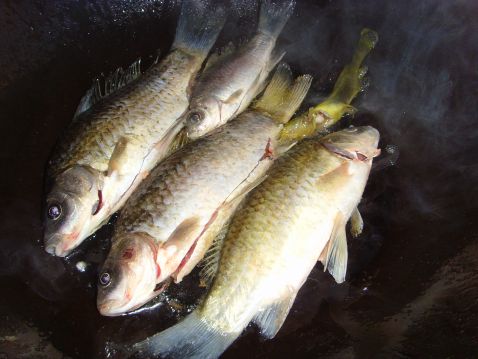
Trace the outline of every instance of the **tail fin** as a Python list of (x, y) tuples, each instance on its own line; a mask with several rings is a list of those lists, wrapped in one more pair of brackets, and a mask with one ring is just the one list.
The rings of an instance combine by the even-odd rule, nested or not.
[(270, 2), (272, 0), (263, 0), (261, 6), (260, 11), (259, 24), (258, 31), (264, 33), (268, 34), (275, 38), (277, 38), (291, 15), (293, 11), (295, 4), (295, 0), (290, 0), (282, 1), (275, 4)]
[(209, 51), (214, 44), (225, 22), (225, 10), (221, 7), (212, 8), (207, 1), (195, 0), (188, 0), (182, 2), (181, 12), (176, 31), (175, 39), (173, 44), (173, 48), (180, 48), (186, 50), (197, 52), (206, 57)]
[(146, 357), (161, 355), (161, 357), (168, 358), (214, 359), (219, 357), (238, 336), (241, 333), (223, 333), (215, 330), (209, 326), (198, 317), (197, 311), (194, 311), (179, 323), (133, 346), (133, 351)]
[(350, 63), (344, 67), (334, 87), (332, 94), (324, 101), (307, 112), (293, 119), (283, 128), (280, 138), (282, 142), (296, 141), (304, 137), (311, 136), (317, 133), (325, 132), (328, 128), (340, 120), (344, 114), (351, 114), (355, 112), (355, 108), (350, 105), (353, 100), (357, 95), (366, 85), (364, 78), (367, 71), (362, 64), (365, 58), (374, 47), (378, 40), (378, 35), (375, 31), (368, 29), (362, 29), (361, 36), (357, 48)]
[(287, 64), (281, 64), (277, 69), (273, 77), (262, 96), (252, 107), (255, 110), (260, 111), (265, 113), (275, 120), (281, 123), (287, 123), (299, 107), (304, 99), (310, 87), (312, 80), (311, 75), (304, 75), (297, 77), (292, 84), (292, 74), (290, 68)]
[(354, 113), (355, 109), (350, 104), (357, 95), (366, 85), (364, 78), (367, 71), (366, 67), (361, 65), (365, 58), (375, 46), (378, 41), (378, 35), (375, 31), (368, 29), (361, 30), (361, 36), (351, 62), (344, 67), (334, 87), (332, 94), (323, 102), (309, 111), (310, 115), (321, 113), (325, 114), (333, 122), (327, 124), (329, 126), (338, 121), (345, 113)]

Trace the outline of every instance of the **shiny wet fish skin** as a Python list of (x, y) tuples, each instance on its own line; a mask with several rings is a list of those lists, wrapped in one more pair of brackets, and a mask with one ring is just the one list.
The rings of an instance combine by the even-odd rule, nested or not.
[(196, 139), (222, 125), (245, 110), (260, 91), (265, 87), (264, 83), (271, 71), (284, 55), (284, 53), (274, 50), (277, 38), (294, 9), (294, 0), (273, 3), (269, 0), (263, 0), (261, 4), (258, 29), (256, 35), (242, 47), (235, 49), (232, 43), (223, 49), (220, 55), (217, 53), (210, 56), (205, 69), (194, 86), (189, 109), (186, 115), (186, 131), (189, 139)]
[[(100, 285), (98, 291), (98, 308), (101, 314), (111, 316), (133, 310), (151, 299), (155, 287), (173, 275), (178, 282), (182, 279), (184, 270), (177, 271), (198, 236), (203, 239), (196, 244), (198, 250), (204, 247), (202, 254), (207, 250), (219, 228), (210, 224), (216, 223), (215, 213), (228, 215), (232, 214), (235, 204), (231, 203), (232, 209), (220, 208), (242, 183), (247, 186), (249, 182), (244, 180), (250, 172), (250, 182), (267, 170), (272, 162), (267, 158), (261, 161), (269, 136), (278, 135), (280, 129), (272, 120), (245, 115), (249, 118), (231, 122), (218, 133), (208, 138), (201, 139), (184, 147), (158, 166), (137, 190), (126, 204), (117, 222), (112, 241), (112, 246), (101, 272), (110, 274), (122, 288), (110, 286), (104, 288)], [(139, 268), (134, 272), (143, 272), (145, 266), (154, 275), (148, 283), (139, 286), (135, 275), (124, 273), (123, 267)], [(147, 252), (143, 250), (145, 241), (155, 250)], [(133, 256), (126, 261), (117, 259), (123, 257), (129, 252)], [(135, 240), (139, 234), (143, 239), (143, 243), (139, 243)], [(157, 267), (151, 267), (150, 262), (157, 263)], [(120, 298), (111, 302), (111, 297)], [(124, 296), (115, 292), (121, 291)], [(201, 259), (201, 254), (195, 263)]]
[(222, 27), (222, 9), (215, 14), (219, 17), (204, 17), (204, 21), (190, 21), (199, 14), (205, 14), (208, 10), (201, 2), (192, 1), (183, 6), (172, 50), (163, 60), (138, 78), (105, 98), (86, 111), (76, 116), (64, 137), (55, 150), (47, 171), (53, 185), (46, 198), (45, 221), (45, 247), (48, 252), (60, 256), (65, 256), (104, 223), (114, 212), (118, 210), (149, 171), (168, 153), (168, 146), (182, 126), (179, 119), (188, 106), (188, 91), (195, 76)]
[[(301, 76), (293, 82), (290, 70), (286, 65), (281, 65), (270, 84), (271, 88), (279, 87), (279, 94), (268, 87), (262, 100), (253, 108), (209, 135), (187, 145), (155, 168), (126, 204), (116, 226), (112, 248), (101, 273), (124, 273), (120, 266), (139, 266), (143, 263), (150, 263), (152, 255), (157, 263), (156, 282), (140, 285), (132, 277), (124, 276), (115, 279), (117, 283), (122, 282), (119, 289), (115, 286), (99, 286), (97, 306), (103, 315), (118, 315), (150, 300), (154, 286), (172, 277), (178, 283), (202, 258), (224, 223), (228, 220), (243, 197), (261, 181), (274, 159), (286, 149), (278, 145), (279, 134), (284, 124), (291, 117), (300, 104), (308, 90), (312, 79), (308, 76)], [(155, 253), (148, 253), (148, 258), (134, 256), (136, 252), (147, 253), (134, 247), (139, 244), (133, 243), (138, 235), (145, 237), (147, 242), (155, 244)], [(130, 248), (127, 253), (133, 253), (128, 262), (109, 259), (124, 257), (119, 251), (126, 247)], [(133, 292), (136, 298), (143, 297), (144, 301), (130, 300)], [(272, 104), (267, 101), (268, 97), (274, 98)], [(267, 109), (275, 115), (265, 115)]]
[(134, 346), (134, 350), (147, 355), (167, 355), (184, 358), (217, 358), (240, 334), (250, 321), (254, 321), (261, 329), (261, 333), (268, 338), (273, 337), (281, 327), (294, 301), (296, 294), (319, 258), (339, 282), (344, 281), (347, 256), (346, 251), (345, 224), (360, 200), (368, 177), (373, 157), (377, 154), (378, 132), (369, 126), (344, 130), (330, 135), (321, 140), (313, 139), (301, 142), (277, 161), (271, 169), (266, 180), (254, 190), (234, 217), (220, 252), (219, 268), (211, 287), (202, 304), (190, 315), (176, 325)]

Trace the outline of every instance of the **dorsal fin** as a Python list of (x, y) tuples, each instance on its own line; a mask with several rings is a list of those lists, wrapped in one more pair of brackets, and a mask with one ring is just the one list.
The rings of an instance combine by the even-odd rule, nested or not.
[(74, 119), (84, 112), (91, 108), (92, 106), (111, 94), (138, 78), (141, 74), (140, 66), (141, 64), (141, 60), (140, 58), (133, 62), (125, 71), (121, 67), (107, 76), (102, 75), (95, 79), (92, 86), (81, 99), (74, 116)]
[(306, 95), (311, 84), (312, 78), (310, 75), (304, 75), (297, 77), (293, 82), (293, 77), (290, 68), (287, 64), (282, 63), (277, 69), (269, 84), (267, 86), (263, 94), (251, 108), (264, 113), (280, 123), (287, 123), (295, 112), (299, 107)]

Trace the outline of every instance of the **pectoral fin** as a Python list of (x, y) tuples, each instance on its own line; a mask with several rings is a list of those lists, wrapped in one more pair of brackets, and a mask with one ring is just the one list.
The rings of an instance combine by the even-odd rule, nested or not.
[(265, 338), (270, 339), (275, 336), (282, 326), (294, 302), (297, 292), (298, 291), (293, 290), (289, 290), (289, 292), (285, 295), (278, 301), (274, 303), (258, 313), (256, 315), (253, 320), (260, 328), (260, 332)]
[(237, 188), (221, 206), (217, 210), (218, 215), (215, 219), (216, 223), (214, 225), (221, 228), (213, 240), (211, 247), (207, 251), (202, 261), (202, 265), (203, 267), (200, 273), (201, 282), (201, 286), (208, 286), (212, 281), (218, 269), (221, 249), (229, 227), (231, 217), (240, 205), (243, 199), (251, 190), (257, 186), (264, 180), (266, 176), (262, 176), (251, 182)]
[(161, 139), (157, 142), (154, 148), (156, 152), (156, 157), (161, 159), (183, 146), (187, 143), (187, 138), (185, 130), (183, 130), (184, 126), (184, 122), (182, 120), (178, 120), (170, 126), (163, 135)]
[(128, 161), (128, 157), (129, 141), (126, 137), (121, 137), (118, 141), (114, 149), (109, 161), (107, 173), (109, 177), (116, 173), (120, 175), (125, 171), (125, 165)]
[(167, 241), (168, 245), (171, 244), (175, 244), (179, 242), (182, 242), (189, 238), (195, 237), (202, 227), (200, 223), (200, 217), (191, 217), (186, 219), (182, 222), (176, 228), (169, 237)]
[(364, 225), (362, 217), (358, 209), (356, 207), (352, 213), (350, 220), (350, 231), (353, 237), (355, 238), (359, 236), (362, 233)]
[(233, 104), (239, 100), (243, 94), (245, 92), (241, 89), (238, 89), (233, 93), (224, 101), (222, 102), (225, 104)]
[(211, 247), (207, 251), (204, 256), (200, 264), (202, 268), (200, 272), (200, 286), (206, 287), (210, 285), (216, 273), (219, 266), (219, 262), (222, 245), (227, 234), (230, 222), (229, 220), (223, 224), (221, 229), (218, 234), (214, 237)]
[(319, 260), (324, 264), (324, 271), (327, 270), (333, 276), (337, 283), (342, 283), (345, 279), (348, 257), (347, 243), (345, 231), (345, 219), (340, 211), (335, 218), (333, 228), (328, 242), (324, 248), (319, 258)]

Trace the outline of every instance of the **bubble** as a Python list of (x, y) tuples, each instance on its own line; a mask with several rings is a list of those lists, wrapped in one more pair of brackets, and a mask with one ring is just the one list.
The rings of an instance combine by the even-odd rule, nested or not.
[(88, 266), (88, 263), (87, 263), (83, 261), (80, 261), (76, 263), (76, 269), (80, 272), (85, 272)]

